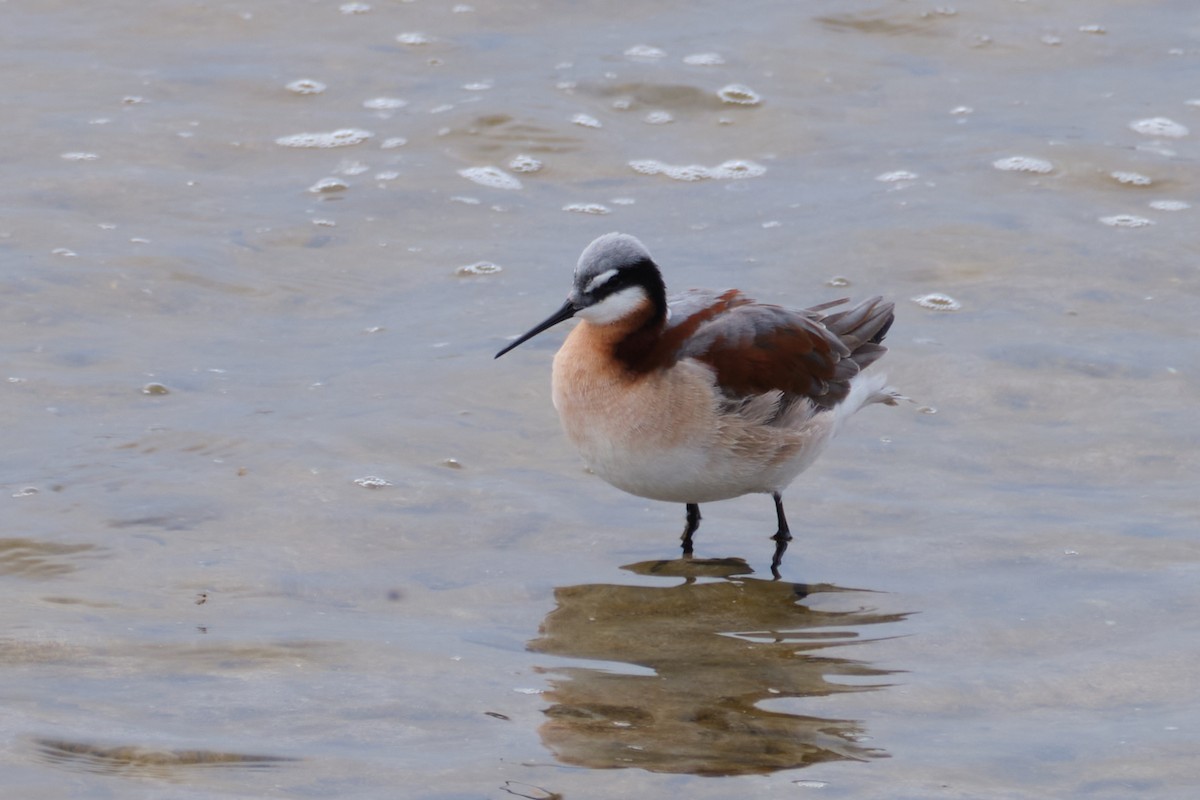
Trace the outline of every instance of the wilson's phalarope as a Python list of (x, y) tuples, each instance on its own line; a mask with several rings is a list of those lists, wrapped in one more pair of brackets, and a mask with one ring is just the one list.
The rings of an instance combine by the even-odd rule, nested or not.
[(813, 462), (849, 416), (871, 403), (895, 404), (898, 395), (885, 385), (885, 376), (861, 372), (887, 351), (881, 342), (893, 321), (893, 304), (875, 296), (843, 311), (825, 313), (848, 302), (840, 299), (799, 311), (758, 303), (736, 291), (693, 290), (667, 297), (661, 273), (643, 244), (632, 236), (614, 233), (599, 237), (584, 250), (575, 269), (573, 287), (561, 309), (496, 353), (496, 359), (544, 330), (572, 317), (582, 318), (554, 357), (552, 397), (566, 432), (592, 471), (617, 488), (641, 497), (686, 504), (686, 525), (681, 538), (684, 555), (692, 553), (692, 537), (700, 524), (699, 504), (754, 493), (772, 494), (778, 523), (772, 568), (775, 573), (791, 536), (782, 503), (782, 491)]

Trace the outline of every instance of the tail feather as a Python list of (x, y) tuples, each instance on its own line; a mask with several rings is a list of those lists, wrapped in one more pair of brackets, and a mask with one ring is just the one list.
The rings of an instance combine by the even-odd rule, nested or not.
[(863, 301), (851, 308), (823, 318), (822, 323), (843, 342), (850, 351), (850, 359), (856, 363), (860, 369), (864, 369), (884, 355), (887, 351), (882, 342), (894, 320), (894, 304), (877, 296)]

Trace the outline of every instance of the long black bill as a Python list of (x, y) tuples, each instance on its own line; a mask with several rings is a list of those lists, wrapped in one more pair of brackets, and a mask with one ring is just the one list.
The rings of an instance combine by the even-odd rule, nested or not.
[(561, 308), (545, 320), (499, 351), (494, 358), (498, 358), (531, 338), (553, 326), (574, 316), (578, 309), (572, 301), (567, 300)]

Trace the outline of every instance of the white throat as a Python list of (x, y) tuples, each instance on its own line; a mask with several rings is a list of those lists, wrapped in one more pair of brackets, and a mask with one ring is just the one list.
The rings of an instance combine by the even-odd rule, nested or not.
[(608, 325), (616, 322), (628, 316), (643, 306), (649, 299), (647, 294), (641, 286), (632, 285), (608, 296), (599, 302), (575, 312), (577, 316), (595, 325)]

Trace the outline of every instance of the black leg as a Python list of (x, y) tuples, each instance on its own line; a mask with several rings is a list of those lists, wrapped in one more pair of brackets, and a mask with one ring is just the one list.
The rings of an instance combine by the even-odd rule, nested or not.
[(778, 492), (774, 492), (773, 495), (777, 515), (778, 527), (778, 531), (772, 538), (778, 542), (787, 542), (792, 540), (792, 539), (782, 503), (782, 495)]
[(689, 555), (693, 552), (692, 535), (698, 528), (701, 520), (701, 516), (698, 504), (692, 503), (686, 504), (686, 522), (684, 531), (681, 537), (683, 555)]
[(776, 492), (772, 494), (775, 503), (778, 525), (778, 531), (772, 538), (776, 543), (771, 565), (772, 576), (778, 581), (781, 577), (779, 568), (789, 543), (792, 539), (782, 504), (782, 498), (780, 493)]

